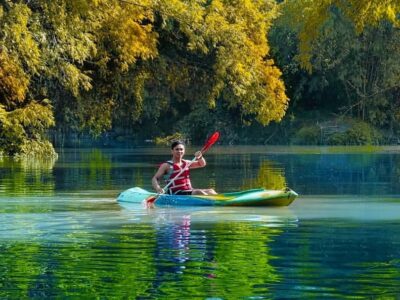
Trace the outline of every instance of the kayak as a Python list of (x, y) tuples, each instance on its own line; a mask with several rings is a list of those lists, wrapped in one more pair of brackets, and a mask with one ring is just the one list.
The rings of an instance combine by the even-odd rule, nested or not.
[[(237, 192), (223, 193), (215, 195), (175, 195), (163, 194), (159, 196), (155, 202), (155, 206), (288, 206), (295, 200), (298, 194), (289, 188), (281, 190), (254, 189)], [(157, 196), (157, 194), (143, 189), (139, 187), (134, 187), (120, 193), (117, 199), (118, 202), (141, 203), (151, 196)]]

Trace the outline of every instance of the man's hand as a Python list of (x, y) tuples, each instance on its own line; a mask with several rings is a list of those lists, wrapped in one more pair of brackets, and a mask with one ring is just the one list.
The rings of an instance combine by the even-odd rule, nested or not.
[(195, 154), (196, 160), (198, 160), (202, 158), (202, 152), (201, 151), (197, 151)]
[(165, 193), (164, 189), (159, 186), (158, 186), (156, 190), (158, 194), (164, 194)]

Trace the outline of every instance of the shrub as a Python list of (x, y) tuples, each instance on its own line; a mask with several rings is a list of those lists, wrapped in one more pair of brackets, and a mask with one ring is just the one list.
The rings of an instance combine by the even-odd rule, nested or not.
[(307, 125), (303, 127), (297, 132), (292, 140), (292, 143), (300, 145), (319, 145), (321, 142), (321, 134), (320, 129), (318, 126), (314, 125)]
[(328, 137), (326, 142), (327, 142), (328, 145), (347, 145), (347, 134), (344, 132), (345, 133), (339, 132), (335, 133), (334, 133)]
[(382, 139), (382, 134), (372, 126), (362, 121), (353, 121), (350, 128), (346, 131), (342, 133), (335, 133), (328, 137), (327, 142), (330, 145), (375, 145), (380, 143)]

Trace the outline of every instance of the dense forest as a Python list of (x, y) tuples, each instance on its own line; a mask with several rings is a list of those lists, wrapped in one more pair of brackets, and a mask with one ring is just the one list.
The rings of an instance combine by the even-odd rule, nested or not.
[(216, 129), (222, 131), (222, 143), (249, 144), (329, 144), (334, 145), (399, 143), (400, 121), (400, 2), (396, 0), (310, 0), (306, 1), (244, 0), (38, 0), (22, 1), (0, 0), (0, 153), (7, 155), (56, 155), (53, 146), (67, 146), (73, 141), (86, 139), (103, 144), (140, 144), (147, 140), (160, 141), (179, 136), (194, 143), (203, 142), (208, 133)]

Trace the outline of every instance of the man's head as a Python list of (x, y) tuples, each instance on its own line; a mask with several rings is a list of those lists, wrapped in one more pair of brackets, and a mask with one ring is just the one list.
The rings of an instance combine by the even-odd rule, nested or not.
[(173, 150), (176, 146), (181, 145), (184, 147), (185, 146), (184, 142), (180, 140), (175, 140), (177, 141), (172, 142), (171, 146), (171, 150)]
[(185, 146), (183, 142), (178, 140), (179, 141), (174, 141), (171, 145), (171, 152), (174, 158), (178, 159), (182, 158), (185, 153)]

